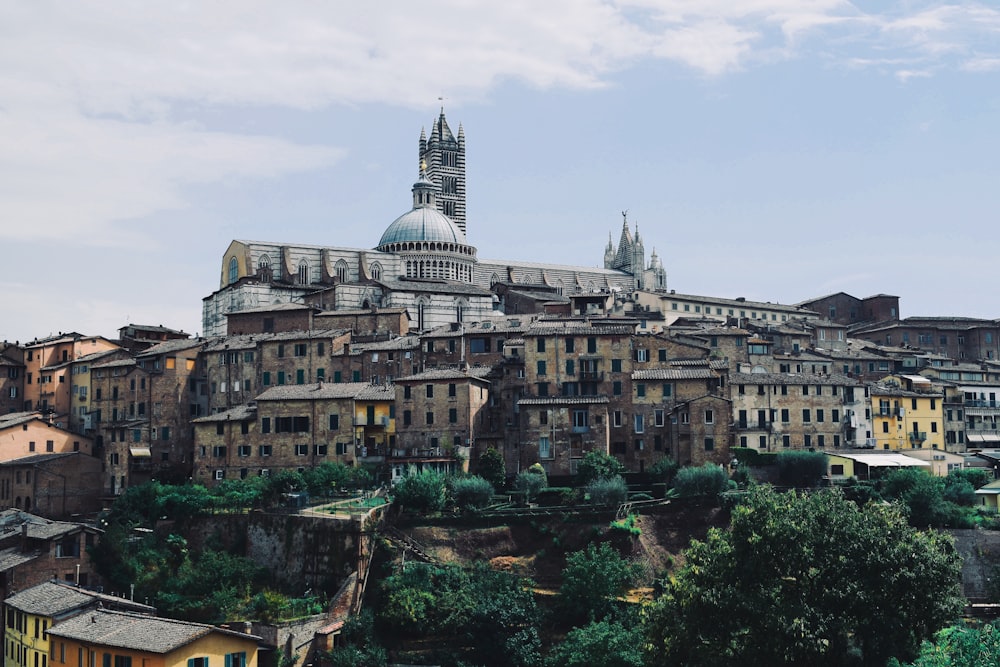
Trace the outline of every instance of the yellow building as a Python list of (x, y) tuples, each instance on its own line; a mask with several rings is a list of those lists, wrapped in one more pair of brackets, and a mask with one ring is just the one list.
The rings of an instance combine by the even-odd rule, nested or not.
[[(191, 667), (257, 667), (259, 637), (212, 626), (144, 615), (100, 609), (87, 612), (56, 624), (49, 631), (51, 664), (40, 663), (38, 667)], [(33, 663), (23, 663), (23, 667), (35, 667)]]
[(876, 479), (898, 468), (911, 467), (920, 467), (930, 472), (930, 464), (912, 457), (892, 452), (859, 450), (858, 453), (839, 452), (835, 453), (827, 453), (828, 467), (828, 476), (833, 481), (855, 478), (859, 480), (865, 480)]
[(876, 441), (878, 449), (888, 450), (931, 449), (944, 449), (943, 408), (943, 393), (936, 391), (928, 379), (921, 376), (887, 376), (881, 382), (871, 385), (870, 392), (872, 412), (873, 437)]
[(4, 602), (5, 615), (4, 650), (4, 667), (46, 667), (52, 650), (48, 633), (49, 629), (59, 622), (98, 607), (130, 609), (139, 612), (152, 613), (154, 608), (115, 597), (99, 594), (54, 580), (33, 586), (7, 598)]

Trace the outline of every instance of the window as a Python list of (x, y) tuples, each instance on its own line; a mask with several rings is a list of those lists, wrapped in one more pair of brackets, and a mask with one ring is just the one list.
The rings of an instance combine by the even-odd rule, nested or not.
[(189, 658), (187, 662), (187, 667), (209, 667), (209, 659), (206, 655), (206, 657)]
[(457, 409), (453, 408), (449, 408), (449, 423), (454, 424), (458, 422), (457, 415)]
[(224, 667), (247, 667), (246, 654), (245, 652), (228, 653), (225, 657), (225, 662)]
[(319, 456), (326, 456), (328, 452), (328, 445), (324, 444), (319, 445), (315, 445), (313, 449), (314, 455)]
[(537, 352), (545, 352), (545, 339), (540, 336), (537, 340), (536, 348)]
[(614, 381), (612, 386), (613, 390), (613, 395), (618, 396), (622, 394), (622, 381)]
[(840, 413), (839, 409), (832, 409), (831, 414), (831, 421), (835, 423), (839, 423), (840, 421)]
[(662, 386), (662, 394), (664, 399), (671, 397), (673, 393), (672, 388), (672, 384), (668, 383), (664, 383)]
[(622, 372), (622, 359), (611, 359), (611, 372)]
[(587, 428), (588, 424), (588, 410), (573, 410), (573, 428)]
[(644, 349), (637, 349), (635, 358), (637, 362), (647, 362), (649, 357), (648, 350)]
[(426, 398), (433, 398), (434, 392), (434, 386), (431, 384), (427, 384), (425, 388), (425, 392)]
[(271, 432), (271, 419), (268, 417), (261, 417), (261, 434), (267, 434)]
[(634, 429), (635, 433), (644, 433), (644, 415), (640, 414), (634, 414)]
[(565, 361), (566, 375), (575, 375), (575, 362), (572, 358)]
[(553, 454), (550, 441), (547, 436), (541, 436), (539, 440), (539, 457), (548, 459), (553, 457)]
[(637, 396), (641, 398), (646, 396), (646, 385), (643, 383), (637, 383), (636, 388)]
[(264, 370), (262, 380), (262, 384), (265, 386), (269, 386), (271, 383), (271, 376), (270, 372)]
[(296, 456), (307, 456), (309, 451), (309, 446), (305, 444), (295, 445), (294, 451)]
[(714, 424), (714, 410), (704, 410), (704, 424)]
[(542, 376), (546, 375), (546, 360), (537, 360), (537, 375)]
[(567, 337), (565, 340), (565, 350), (567, 353), (571, 353), (575, 351), (575, 339), (571, 337)]
[(654, 412), (654, 426), (661, 427), (665, 425), (665, 411), (662, 409), (655, 409)]
[(825, 413), (823, 409), (817, 409), (816, 412), (816, 422), (821, 423), (825, 421)]
[(612, 412), (612, 427), (621, 427), (623, 422), (622, 417), (622, 413), (619, 409)]
[(249, 457), (251, 454), (251, 449), (252, 449), (250, 445), (239, 445), (237, 448), (237, 455), (240, 457)]
[(714, 437), (704, 437), (704, 447), (705, 451), (714, 451)]
[(227, 450), (226, 446), (213, 446), (212, 451), (212, 456), (216, 458), (225, 458)]
[(434, 421), (434, 415), (433, 411), (428, 411), (425, 415), (425, 423), (428, 425), (433, 425)]
[(307, 355), (307, 343), (296, 343), (293, 348), (293, 352), (294, 356), (299, 357), (303, 357)]
[(597, 354), (597, 337), (588, 337), (587, 342), (587, 352), (590, 354)]
[(544, 410), (539, 411), (539, 424), (544, 425), (548, 424), (548, 411)]
[(403, 410), (403, 425), (408, 426), (412, 424), (412, 410)]
[(782, 444), (784, 448), (789, 448), (790, 446), (790, 435), (786, 434), (782, 436)]
[(784, 407), (781, 411), (781, 423), (790, 423), (790, 410)]
[(329, 430), (339, 430), (339, 414), (330, 414), (329, 417)]
[(807, 408), (802, 410), (802, 419), (803, 423), (811, 423), (811, 410)]

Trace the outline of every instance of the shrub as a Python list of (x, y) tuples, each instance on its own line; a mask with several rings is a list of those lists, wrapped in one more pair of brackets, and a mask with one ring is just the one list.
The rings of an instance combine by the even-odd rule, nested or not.
[(505, 465), (503, 457), (498, 450), (493, 447), (489, 447), (480, 457), (476, 469), (478, 475), (489, 482), (496, 489), (502, 489), (506, 482), (506, 476)]
[(598, 505), (619, 505), (623, 503), (627, 500), (628, 490), (623, 477), (618, 476), (606, 479), (596, 479), (587, 484), (586, 491), (590, 503)]
[(707, 463), (700, 467), (690, 467), (682, 468), (678, 473), (674, 481), (674, 489), (679, 497), (698, 497), (716, 500), (729, 486), (729, 479), (725, 470), (718, 465)]
[(625, 468), (614, 456), (598, 451), (589, 451), (578, 464), (577, 483), (581, 486), (587, 486), (590, 482), (601, 479), (609, 479), (621, 475), (625, 472)]
[(827, 472), (827, 455), (822, 452), (800, 451), (784, 451), (777, 454), (777, 460), (779, 472), (779, 478), (782, 484), (799, 488), (816, 487)]
[(665, 457), (658, 460), (647, 469), (647, 473), (651, 479), (657, 482), (664, 482), (668, 483), (672, 481), (679, 469), (679, 464), (670, 457)]
[(518, 474), (515, 480), (515, 486), (516, 490), (524, 493), (526, 502), (530, 502), (546, 485), (546, 477), (543, 475), (539, 475), (529, 470)]
[(494, 493), (494, 488), (490, 482), (480, 476), (472, 476), (468, 477), (458, 478), (453, 480), (451, 485), (452, 495), (456, 506), (460, 509), (476, 509), (486, 507), (490, 502)]
[(395, 501), (408, 508), (420, 511), (440, 511), (446, 504), (446, 478), (444, 474), (429, 470), (425, 470), (418, 473), (412, 468), (408, 475), (399, 481), (392, 489), (392, 495)]

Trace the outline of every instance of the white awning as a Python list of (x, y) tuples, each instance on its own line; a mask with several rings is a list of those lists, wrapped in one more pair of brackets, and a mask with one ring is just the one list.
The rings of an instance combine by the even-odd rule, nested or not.
[(133, 447), (129, 449), (129, 451), (131, 456), (137, 458), (147, 458), (151, 457), (151, 452), (150, 448), (146, 447)]

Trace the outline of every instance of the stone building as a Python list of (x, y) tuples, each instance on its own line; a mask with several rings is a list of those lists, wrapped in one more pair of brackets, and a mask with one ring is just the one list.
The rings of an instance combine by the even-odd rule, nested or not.
[(416, 336), (401, 336), (384, 341), (352, 343), (331, 359), (331, 378), (333, 382), (367, 382), (376, 384), (392, 382), (396, 378), (415, 374), (423, 368), (420, 338)]
[(138, 354), (135, 358), (95, 363), (91, 367), (93, 421), (96, 428), (95, 449), (104, 461), (104, 486), (106, 494), (117, 495), (130, 486), (140, 484), (153, 478), (178, 481), (188, 478), (191, 472), (193, 445), (190, 420), (207, 412), (208, 400), (205, 383), (205, 371), (198, 358), (206, 341), (179, 339), (160, 343)]
[(350, 466), (364, 462), (375, 466), (379, 452), (385, 453), (395, 441), (394, 390), (391, 386), (379, 386), (366, 383), (323, 383), (274, 386), (257, 396), (255, 402), (193, 420), (195, 446), (193, 478), (196, 482), (210, 486), (224, 479), (240, 479), (252, 475), (268, 475), (278, 470), (301, 470), (319, 465), (325, 461), (338, 461)]
[(714, 398), (724, 398), (726, 364), (702, 360), (683, 362), (632, 371), (630, 379), (629, 405), (611, 412), (612, 453), (619, 457), (628, 471), (643, 473), (648, 466), (667, 456), (684, 465), (698, 465), (707, 460), (729, 461), (729, 413), (720, 413)]
[(35, 409), (47, 414), (52, 414), (58, 423), (68, 427), (68, 417), (72, 408), (71, 381), (71, 370), (73, 362), (80, 357), (101, 351), (115, 349), (120, 346), (100, 336), (85, 336), (74, 332), (32, 341), (24, 346), (25, 379), (24, 394), (24, 410), (29, 411)]
[(102, 531), (83, 523), (54, 521), (18, 509), (10, 509), (0, 512), (0, 594), (4, 599), (11, 593), (21, 591), (46, 581), (55, 579), (77, 583), (81, 586), (99, 586), (102, 582), (87, 553), (87, 548), (98, 543)]
[(521, 432), (520, 445), (517, 449), (517, 470), (523, 470), (538, 461), (549, 476), (564, 476), (577, 474), (579, 463), (588, 452), (609, 453), (608, 401), (607, 395), (581, 395), (571, 396), (550, 395), (546, 396), (526, 396), (517, 402), (521, 415)]
[(485, 411), (490, 395), (490, 382), (486, 379), (491, 367), (473, 367), (466, 369), (433, 369), (396, 380), (397, 428), (398, 441), (391, 464), (394, 480), (406, 474), (409, 467), (425, 468), (429, 466), (448, 471), (466, 468), (479, 431), (485, 426)]
[[(889, 376), (869, 386), (874, 444), (877, 449), (903, 450), (924, 448), (931, 449), (945, 449), (944, 432), (944, 391), (927, 378), (920, 376)], [(972, 431), (967, 429), (966, 438)]]
[(47, 518), (64, 520), (84, 516), (94, 516), (101, 508), (101, 480), (102, 460), (80, 450), (56, 453), (41, 453), (0, 461), (0, 509), (24, 509)]
[(0, 415), (22, 411), (24, 407), (25, 374), (24, 351), (19, 345), (3, 341), (0, 345)]
[(764, 451), (775, 452), (793, 449), (820, 450), (865, 445), (857, 431), (865, 432), (865, 386), (843, 375), (800, 373), (732, 373), (729, 379), (735, 445)]

